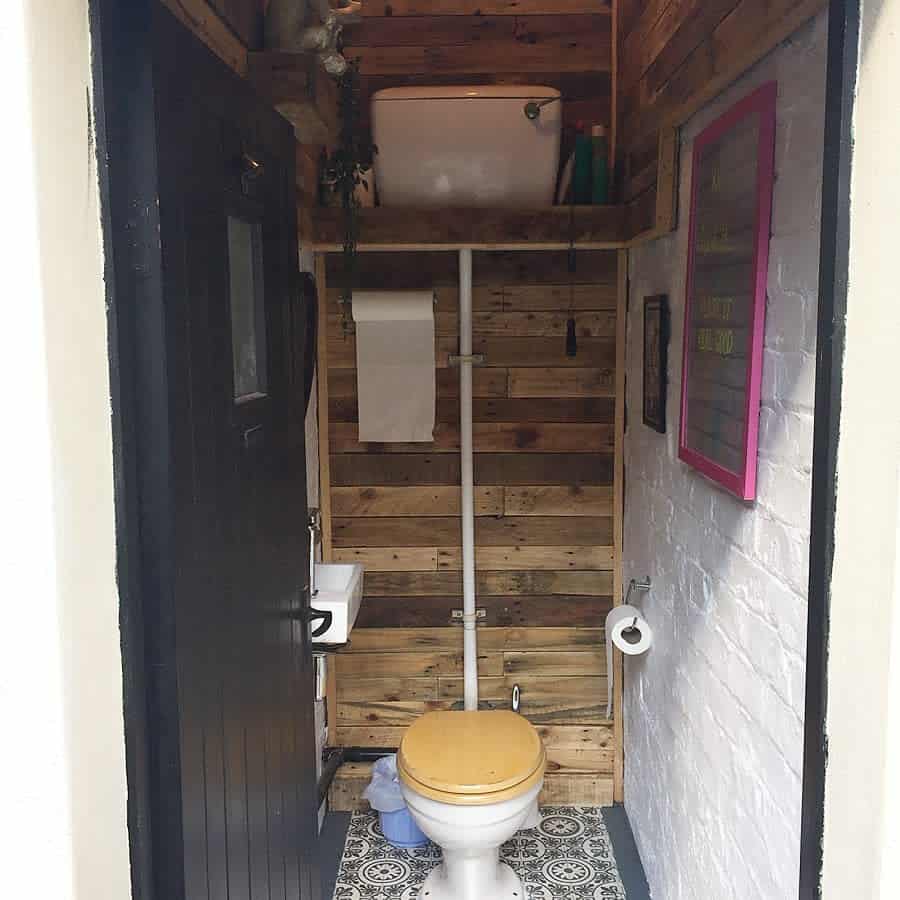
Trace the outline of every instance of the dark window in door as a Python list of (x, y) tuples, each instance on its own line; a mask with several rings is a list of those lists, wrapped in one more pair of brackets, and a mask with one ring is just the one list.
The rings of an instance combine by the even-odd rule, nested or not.
[(235, 215), (229, 215), (227, 223), (230, 309), (234, 397), (236, 401), (245, 401), (265, 395), (267, 389), (266, 350), (265, 296), (262, 229), (260, 223), (248, 221)]

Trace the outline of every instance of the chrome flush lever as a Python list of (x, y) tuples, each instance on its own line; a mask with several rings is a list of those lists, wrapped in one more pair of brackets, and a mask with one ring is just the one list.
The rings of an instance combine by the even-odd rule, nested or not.
[(526, 118), (532, 121), (539, 119), (543, 107), (558, 101), (562, 99), (561, 96), (557, 96), (539, 101), (530, 101), (525, 105), (523, 110)]

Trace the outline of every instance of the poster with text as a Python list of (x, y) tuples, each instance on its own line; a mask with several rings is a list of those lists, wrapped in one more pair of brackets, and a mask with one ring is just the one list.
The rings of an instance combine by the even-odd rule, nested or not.
[(693, 147), (691, 211), (685, 312), (679, 457), (742, 499), (755, 500), (759, 410), (774, 162), (776, 83), (772, 82), (755, 91), (700, 134)]

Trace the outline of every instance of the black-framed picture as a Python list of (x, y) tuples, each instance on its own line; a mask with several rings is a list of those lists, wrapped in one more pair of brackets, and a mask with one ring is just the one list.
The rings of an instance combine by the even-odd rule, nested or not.
[(663, 435), (666, 431), (667, 364), (668, 360), (669, 324), (668, 300), (666, 295), (656, 295), (645, 298), (644, 305), (643, 405), (643, 423)]

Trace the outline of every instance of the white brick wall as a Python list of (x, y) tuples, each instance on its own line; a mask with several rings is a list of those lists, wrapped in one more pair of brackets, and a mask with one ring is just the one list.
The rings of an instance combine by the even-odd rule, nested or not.
[[(680, 224), (676, 233), (632, 252), (630, 261), (631, 305), (628, 322), (628, 432), (626, 438), (625, 578), (651, 575), (654, 590), (639, 602), (655, 633), (655, 647), (644, 657), (626, 661), (626, 805), (655, 900), (790, 900), (797, 897), (799, 850), (810, 487), (826, 34), (824, 15), (799, 32), (688, 123), (682, 134)], [(692, 139), (717, 116), (758, 85), (773, 78), (779, 82), (776, 174), (768, 296), (760, 440), (758, 502), (747, 507), (678, 460), (677, 453), (690, 162)], [(659, 435), (641, 424), (642, 308), (645, 295), (668, 293), (672, 312), (667, 436)]]

